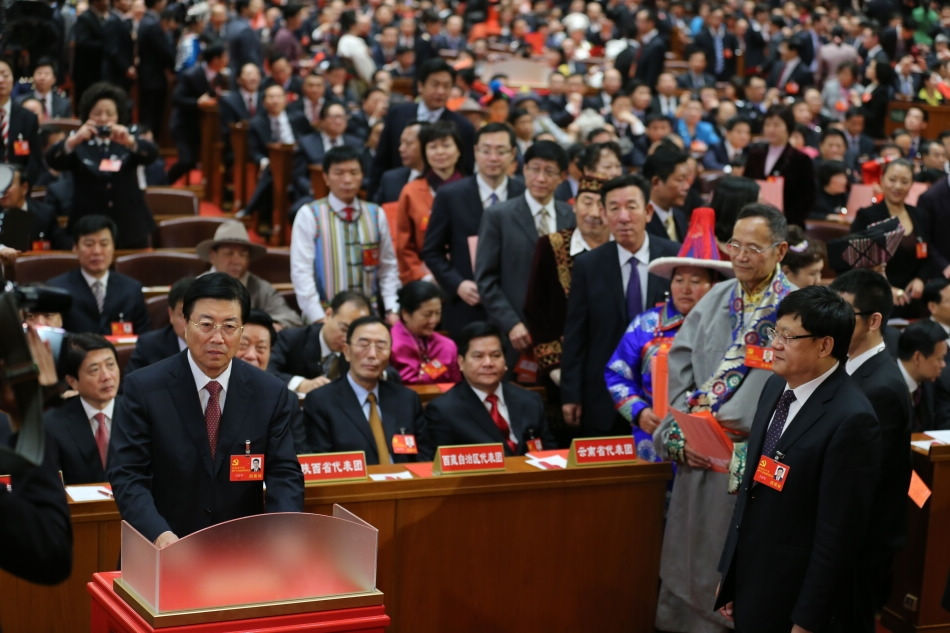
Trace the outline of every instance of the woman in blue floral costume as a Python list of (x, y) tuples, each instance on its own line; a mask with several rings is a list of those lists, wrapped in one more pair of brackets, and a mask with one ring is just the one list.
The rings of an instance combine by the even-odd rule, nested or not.
[(653, 411), (653, 388), (652, 361), (660, 350), (669, 348), (686, 315), (716, 282), (725, 277), (733, 277), (730, 262), (720, 260), (714, 232), (715, 218), (712, 208), (700, 207), (693, 210), (687, 235), (678, 257), (658, 258), (650, 263), (648, 272), (671, 279), (670, 297), (662, 304), (648, 310), (633, 319), (605, 368), (605, 381), (618, 412), (631, 423), (638, 458), (649, 461), (661, 461), (655, 452), (652, 435), (661, 420)]

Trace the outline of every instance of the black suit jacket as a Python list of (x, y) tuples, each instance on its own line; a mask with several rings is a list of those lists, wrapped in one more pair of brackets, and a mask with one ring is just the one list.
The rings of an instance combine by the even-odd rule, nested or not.
[[(42, 149), (38, 135), (39, 125), (36, 115), (16, 103), (11, 103), (9, 126), (9, 141), (4, 145), (0, 139), (4, 162), (14, 163), (24, 168), (29, 182), (36, 182), (43, 168), (42, 161)], [(27, 148), (21, 148), (21, 153), (17, 152), (16, 141), (25, 141), (28, 145), (28, 151), (23, 152)]]
[(787, 383), (778, 375), (769, 379), (761, 395), (748, 442), (748, 460), (719, 568), (724, 575), (716, 607), (733, 600), (736, 630), (760, 633), (787, 633), (793, 623), (811, 631), (823, 631), (851, 588), (847, 585), (866, 526), (874, 487), (880, 472), (880, 430), (871, 405), (841, 366), (815, 390), (790, 422), (775, 448), (789, 471), (781, 493), (753, 480), (765, 435), (778, 400)]
[(635, 75), (636, 78), (652, 88), (656, 85), (658, 77), (662, 73), (665, 58), (665, 54), (668, 48), (667, 40), (661, 35), (655, 35), (645, 46), (640, 49), (636, 63), (637, 65)]
[(134, 65), (135, 57), (134, 51), (135, 45), (133, 41), (131, 21), (125, 19), (114, 11), (103, 27), (103, 41), (102, 78), (123, 88), (127, 93), (133, 81), (127, 76), (128, 69)]
[[(567, 202), (571, 200), (575, 197), (569, 180), (565, 179), (556, 187), (554, 195), (555, 199), (563, 202)], [(524, 188), (522, 184), (522, 193)]]
[[(65, 485), (96, 483), (107, 481), (93, 433), (79, 396), (75, 396), (59, 407), (50, 409), (44, 413), (43, 422), (53, 446), (55, 463), (62, 472)], [(119, 410), (119, 398), (117, 398), (113, 412), (114, 418)], [(113, 429), (116, 422), (112, 420)]]
[(282, 329), (278, 334), (276, 342), (272, 349), (268, 367), (268, 371), (277, 376), (285, 382), (289, 382), (292, 377), (301, 376), (308, 380), (324, 374), (322, 363), (322, 355), (319, 335), (322, 328), (322, 323), (315, 323), (303, 327)]
[(252, 63), (261, 68), (263, 62), (262, 47), (260, 39), (247, 20), (242, 17), (229, 21), (225, 29), (229, 52), (229, 56), (232, 77), (237, 78), (240, 73), (240, 68), (247, 63)]
[(158, 16), (151, 12), (143, 17), (138, 30), (138, 43), (140, 64), (138, 71), (138, 81), (140, 90), (152, 92), (167, 90), (167, 82), (165, 72), (174, 70), (175, 49), (169, 34), (162, 29)]
[[(456, 334), (469, 322), (487, 318), (482, 305), (470, 306), (457, 296), (458, 286), (465, 280), (475, 280), (468, 242), (469, 237), (477, 235), (483, 211), (476, 177), (472, 176), (442, 186), (437, 192), (433, 203), (422, 251), (423, 260), (447, 296), (443, 308), (443, 326), (451, 333)], [(508, 201), (523, 195), (525, 184), (521, 181), (509, 177), (507, 187)]]
[(59, 224), (54, 207), (38, 200), (30, 198), (27, 202), (27, 210), (33, 218), (33, 229), (31, 235), (33, 241), (43, 239), (50, 241), (52, 248), (56, 250), (70, 250), (73, 246), (73, 239), (65, 229)]
[[(600, 435), (624, 428), (629, 433), (629, 426), (616, 412), (604, 380), (604, 368), (631, 320), (638, 315), (628, 314), (616, 242), (609, 242), (574, 259), (561, 360), (561, 390), (563, 403), (580, 403), (582, 407), (581, 429), (588, 435)], [(645, 306), (650, 307), (664, 300), (664, 295), (669, 289), (669, 280), (649, 273), (645, 292)], [(651, 235), (649, 239), (650, 260), (665, 256), (675, 256), (679, 249), (677, 243)]]
[(76, 96), (78, 100), (86, 88), (93, 83), (101, 79), (104, 35), (104, 23), (95, 12), (90, 10), (78, 15), (72, 29), (74, 44), (74, 57), (72, 75), (76, 88)]
[(918, 217), (921, 221), (922, 227), (930, 237), (930, 249), (928, 254), (931, 259), (935, 274), (939, 274), (950, 265), (950, 231), (935, 230), (937, 226), (946, 226), (950, 218), (950, 178), (944, 177), (937, 181), (920, 196), (917, 203)]
[[(428, 403), (425, 410), (425, 419), (433, 450), (440, 446), (502, 442), (507, 456), (513, 455), (507, 444), (507, 438), (495, 424), (484, 404), (467, 381), (463, 380), (447, 392)], [(540, 396), (508, 382), (502, 382), (501, 387), (504, 400), (508, 410), (508, 422), (518, 440), (517, 454), (522, 455), (529, 450), (527, 440), (540, 439), (545, 449), (557, 448), (544, 415), (544, 406)]]
[[(677, 235), (677, 241), (682, 242), (686, 235), (688, 230), (689, 220), (684, 210), (680, 208), (673, 208), (672, 212)], [(656, 236), (665, 239), (670, 239), (665, 227), (660, 219), (658, 214), (654, 213), (646, 227), (647, 232), (652, 236)]]
[(733, 53), (738, 47), (738, 40), (733, 33), (726, 31), (723, 37), (723, 71), (716, 75), (715, 70), (716, 57), (715, 52), (715, 43), (714, 38), (709, 28), (704, 26), (694, 38), (694, 44), (704, 51), (707, 61), (707, 69), (715, 75), (717, 80), (727, 80), (736, 74), (736, 59)]
[(696, 77), (691, 72), (686, 72), (681, 74), (676, 78), (677, 86), (681, 89), (694, 91), (698, 93), (699, 89), (708, 86), (715, 86), (715, 77), (711, 74), (705, 72), (700, 76)]
[[(261, 159), (269, 156), (268, 144), (275, 141), (272, 135), (270, 119), (265, 110), (259, 109), (257, 115), (250, 120), (248, 144), (248, 152), (249, 158), (254, 164), (259, 164)], [(288, 121), (296, 141), (305, 135), (313, 133), (313, 129), (302, 114), (298, 112), (287, 110)]]
[[(371, 182), (371, 191), (375, 188), (384, 172), (402, 164), (398, 150), (400, 135), (407, 125), (417, 119), (418, 103), (406, 103), (391, 106), (386, 116), (376, 153), (373, 176)], [(452, 121), (458, 128), (462, 143), (459, 167), (463, 174), (472, 173), (474, 162), (473, 148), (475, 130), (465, 117), (445, 108), (440, 117), (440, 121)]]
[(403, 188), (408, 183), (411, 170), (409, 167), (399, 166), (386, 171), (381, 175), (374, 199), (377, 204), (383, 204), (389, 202), (396, 202)]
[(202, 95), (211, 93), (211, 87), (207, 79), (204, 68), (199, 64), (188, 69), (178, 75), (172, 94), (172, 112), (170, 122), (170, 129), (177, 140), (183, 140), (197, 147), (200, 141), (200, 113), (198, 105), (198, 100)]
[[(139, 139), (136, 152), (114, 143), (99, 145), (94, 140), (79, 144), (72, 152), (65, 152), (65, 141), (58, 142), (47, 151), (46, 159), (49, 166), (60, 171), (72, 170), (74, 193), (70, 226), (81, 216), (93, 214), (108, 215), (117, 224), (116, 248), (145, 248), (155, 227), (153, 216), (145, 202), (144, 194), (138, 183), (137, 166), (151, 164), (159, 156), (155, 144)], [(113, 156), (122, 162), (119, 172), (100, 171), (102, 160)]]
[[(317, 453), (361, 450), (365, 452), (367, 464), (374, 465), (380, 463), (380, 458), (368, 420), (346, 376), (309, 393), (304, 401), (305, 452)], [(427, 438), (419, 396), (409, 388), (387, 381), (379, 381), (378, 405), (383, 428), (392, 461), (396, 463), (430, 460), (432, 455)], [(419, 454), (392, 454), (392, 439), (395, 434), (414, 434)]]
[(780, 176), (784, 178), (783, 190), (784, 214), (790, 224), (795, 224), (804, 228), (806, 219), (814, 206), (815, 194), (815, 182), (812, 161), (807, 155), (787, 145), (785, 149), (769, 173), (765, 173), (765, 164), (768, 152), (768, 143), (759, 143), (749, 147), (747, 151), (747, 159), (744, 176), (755, 179), (765, 179), (769, 176)]
[(138, 337), (135, 347), (123, 372), (127, 374), (137, 369), (150, 365), (180, 352), (178, 337), (170, 324), (160, 329), (146, 332)]
[(787, 92), (787, 87), (789, 83), (794, 83), (798, 85), (798, 90), (796, 94), (800, 95), (804, 92), (803, 88), (811, 85), (815, 82), (813, 76), (803, 61), (800, 61), (792, 70), (789, 77), (784, 84), (780, 85), (779, 84), (785, 69), (785, 63), (781, 63), (774, 66), (769, 75), (768, 85), (771, 87), (777, 87), (781, 90)]
[[(47, 113), (50, 118), (69, 118), (72, 113), (72, 105), (70, 99), (55, 87), (52, 91), (51, 100), (52, 105), (51, 111)], [(30, 99), (40, 99), (34, 90), (29, 91), (21, 94), (17, 99), (17, 103), (22, 105), (23, 101)]]
[(136, 335), (150, 330), (150, 323), (142, 292), (142, 285), (130, 277), (110, 270), (102, 314), (99, 313), (94, 296), (78, 268), (48, 280), (49, 285), (64, 289), (72, 295), (72, 301), (69, 312), (63, 316), (63, 327), (70, 332), (91, 332), (106, 335), (111, 334), (111, 323), (120, 320), (120, 314), (123, 320), (132, 322)]
[[(212, 459), (205, 422), (196, 385), (185, 351), (127, 376), (122, 405), (111, 435), (108, 474), (121, 516), (152, 542), (167, 529), (181, 537), (219, 522), (263, 512), (298, 512), (303, 510), (303, 477), (294, 447), (292, 428), (297, 402), (281, 382), (241, 360), (233, 359), (220, 424), (216, 453)], [(260, 482), (230, 482), (229, 477), (230, 455), (244, 455), (247, 440), (252, 454), (264, 454), (266, 495)]]

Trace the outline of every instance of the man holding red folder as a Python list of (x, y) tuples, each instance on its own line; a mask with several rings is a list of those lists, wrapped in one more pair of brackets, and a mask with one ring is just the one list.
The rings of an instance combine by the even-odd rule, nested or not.
[(845, 365), (855, 319), (853, 310), (835, 291), (815, 285), (789, 294), (778, 307), (776, 326), (768, 331), (774, 353), (773, 376), (766, 384), (759, 401), (748, 443), (748, 460), (719, 568), (723, 578), (715, 606), (725, 618), (734, 619), (737, 633), (803, 633), (839, 630), (851, 593), (859, 542), (863, 541), (873, 494), (880, 471), (880, 428), (871, 405), (846, 372)]

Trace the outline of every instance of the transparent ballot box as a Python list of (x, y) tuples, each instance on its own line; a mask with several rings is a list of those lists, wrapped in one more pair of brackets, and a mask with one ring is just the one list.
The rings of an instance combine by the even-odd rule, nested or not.
[(275, 513), (250, 516), (212, 526), (189, 535), (161, 550), (123, 520), (121, 535), (121, 576), (114, 583), (115, 591), (146, 620), (157, 622), (164, 620), (178, 623), (234, 619), (258, 615), (337, 609), (382, 604), (382, 594), (375, 589), (378, 530), (338, 505), (334, 505), (332, 516), (307, 513)]

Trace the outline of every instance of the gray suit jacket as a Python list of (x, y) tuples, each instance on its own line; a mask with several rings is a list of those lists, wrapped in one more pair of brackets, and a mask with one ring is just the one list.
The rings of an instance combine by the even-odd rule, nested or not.
[(299, 314), (292, 309), (272, 284), (250, 272), (246, 285), (250, 296), (252, 308), (261, 310), (267, 313), (277, 322), (286, 327), (298, 327), (303, 325), (303, 321)]
[[(523, 308), (536, 242), (540, 238), (524, 194), (486, 209), (481, 219), (475, 263), (475, 276), (482, 302), (489, 316), (489, 320), (499, 327), (505, 336), (516, 325), (524, 320)], [(575, 228), (575, 217), (570, 205), (555, 200), (556, 230)]]

